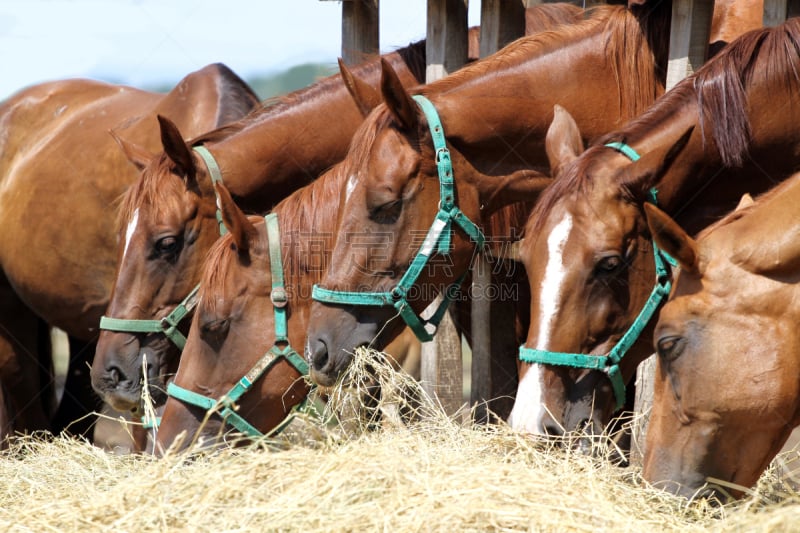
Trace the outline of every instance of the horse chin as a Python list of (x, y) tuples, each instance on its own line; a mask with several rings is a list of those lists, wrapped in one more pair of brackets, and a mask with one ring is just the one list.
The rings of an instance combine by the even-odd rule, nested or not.
[(338, 357), (332, 359), (329, 364), (324, 367), (319, 369), (313, 366), (310, 368), (310, 377), (318, 386), (327, 388), (334, 387), (341, 376), (349, 365), (353, 358), (352, 353), (342, 351)]
[(135, 415), (141, 414), (141, 391), (138, 387), (135, 391), (131, 390), (127, 391), (116, 389), (113, 394), (106, 394), (102, 395), (104, 402), (117, 411), (122, 412), (130, 412)]
[(712, 505), (722, 505), (730, 500), (739, 496), (733, 492), (729, 492), (711, 484), (699, 480), (697, 481), (684, 484), (672, 481), (652, 483), (654, 487), (663, 490), (676, 496), (682, 497), (690, 501), (695, 502), (704, 501)]

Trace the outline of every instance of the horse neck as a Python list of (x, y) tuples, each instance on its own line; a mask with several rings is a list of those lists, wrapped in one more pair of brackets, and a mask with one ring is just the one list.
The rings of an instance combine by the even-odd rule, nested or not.
[[(735, 42), (701, 68), (695, 75), (682, 81), (639, 118), (613, 137), (624, 140), (643, 154), (658, 149), (664, 151), (692, 126), (694, 131), (687, 144), (657, 184), (642, 182), (642, 195), (654, 184), (659, 189), (659, 200), (671, 211), (680, 207), (693, 232), (704, 227), (711, 218), (734, 207), (743, 193), (759, 193), (794, 171), (794, 159), (786, 155), (800, 152), (800, 135), (793, 125), (800, 122), (800, 106), (775, 104), (792, 101), (800, 85), (800, 21), (791, 18), (783, 26), (751, 32)], [(698, 207), (686, 208), (690, 199)]]
[[(492, 56), (473, 64), (442, 80), (428, 85), (423, 92), (434, 104), (439, 112), (448, 139), (479, 169), (497, 168), (500, 156), (513, 169), (535, 167), (539, 170), (549, 170), (544, 148), (545, 135), (553, 116), (554, 105), (561, 104), (574, 116), (585, 138), (594, 138), (620, 125), (649, 106), (664, 89), (658, 78), (652, 52), (636, 19), (623, 8), (616, 6), (592, 11), (593, 17), (579, 23), (560, 27), (558, 32), (547, 32), (520, 39)], [(637, 42), (638, 46), (612, 46), (624, 36)], [(639, 65), (638, 76), (629, 75), (630, 65)], [(508, 146), (513, 146), (517, 157), (508, 155)]]
[[(335, 74), (318, 82), (308, 88), (291, 94), (274, 105), (255, 112), (231, 127), (220, 130), (221, 138), (215, 139), (213, 132), (205, 142), (202, 137), (194, 142), (202, 142), (215, 157), (223, 174), (225, 183), (243, 207), (260, 210), (271, 206), (298, 188), (309, 183), (345, 156), (352, 136), (363, 120), (339, 74)], [(416, 65), (405, 63), (410, 54), (404, 49), (382, 56), (393, 65), (405, 86), (418, 85), (419, 70)], [(352, 68), (354, 75), (373, 85), (380, 82), (380, 58), (375, 58)], [(407, 48), (419, 49), (418, 43)]]

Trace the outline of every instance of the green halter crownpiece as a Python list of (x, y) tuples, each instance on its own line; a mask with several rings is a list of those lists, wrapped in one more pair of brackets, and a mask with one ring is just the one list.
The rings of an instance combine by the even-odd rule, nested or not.
[[(638, 338), (662, 302), (669, 294), (671, 287), (668, 264), (677, 264), (669, 255), (659, 249), (654, 240), (652, 241), (656, 271), (656, 283), (647, 301), (631, 326), (607, 355), (568, 353), (529, 348), (522, 345), (519, 350), (519, 357), (522, 362), (557, 365), (603, 371), (608, 375), (614, 392), (617, 410), (624, 406), (626, 393), (619, 365), (623, 357)], [(622, 153), (634, 162), (641, 158), (636, 151), (626, 144), (617, 142), (605, 145)], [(657, 205), (657, 189), (651, 188), (649, 200)]]
[[(439, 254), (449, 254), (454, 223), (459, 226), (480, 249), (484, 247), (485, 238), (479, 227), (474, 223), (455, 205), (454, 182), (450, 153), (446, 146), (444, 131), (436, 109), (428, 99), (421, 95), (412, 96), (427, 118), (434, 146), (440, 189), (440, 198), (439, 209), (420, 249), (397, 285), (388, 292), (355, 292), (330, 290), (314, 284), (312, 291), (312, 298), (321, 302), (343, 305), (374, 306), (378, 307), (391, 306), (395, 308), (401, 317), (421, 342), (426, 342), (431, 340), (450, 303), (454, 299), (466, 273), (446, 288), (442, 301), (430, 319), (424, 319), (415, 312), (407, 299), (408, 294), (436, 249)], [(430, 324), (432, 331), (427, 330)]]
[[(219, 166), (214, 158), (205, 146), (200, 145), (193, 147), (193, 150), (201, 156), (205, 163), (209, 172), (212, 182), (212, 187), (217, 183), (222, 183), (222, 175)], [(219, 204), (219, 197), (214, 186), (214, 191), (217, 201), (216, 218), (218, 223), (220, 236), (228, 232), (224, 224)]]
[[(254, 438), (275, 435), (290, 423), (297, 411), (305, 408), (307, 398), (295, 406), (281, 423), (265, 435), (238, 414), (236, 401), (251, 388), (254, 383), (280, 360), (285, 359), (302, 375), (308, 374), (308, 363), (289, 345), (286, 306), (288, 300), (284, 282), (284, 277), (281, 257), (280, 234), (277, 215), (273, 213), (266, 216), (265, 221), (268, 235), (270, 264), (272, 279), (271, 299), (273, 303), (275, 338), (274, 344), (232, 388), (220, 398), (216, 400), (179, 386), (172, 381), (167, 388), (168, 395), (189, 404), (210, 411), (218, 412), (224, 421), (243, 433)], [(278, 344), (286, 344), (281, 349)]]
[[(199, 283), (181, 303), (166, 316), (159, 320), (133, 319), (121, 319), (102, 316), (100, 322), (100, 329), (119, 332), (138, 333), (162, 333), (174, 343), (181, 351), (184, 347), (186, 340), (184, 336), (178, 329), (180, 323), (195, 308), (197, 292), (199, 288)], [(213, 184), (222, 182), (221, 172), (218, 165), (208, 149), (203, 146), (195, 146), (194, 151), (199, 154), (207, 166)], [(219, 205), (219, 198), (214, 187), (217, 204), (216, 216), (220, 235), (224, 235), (228, 231), (224, 225)]]

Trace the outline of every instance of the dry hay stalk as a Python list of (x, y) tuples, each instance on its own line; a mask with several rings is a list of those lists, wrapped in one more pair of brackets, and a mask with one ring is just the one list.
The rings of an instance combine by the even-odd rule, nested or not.
[[(7, 531), (429, 531), (711, 531), (793, 529), (800, 514), (800, 497), (768, 472), (751, 497), (740, 503), (719, 508), (694, 504), (641, 485), (639, 471), (517, 435), (504, 426), (474, 426), (446, 416), (413, 382), (395, 373), (372, 354), (358, 354), (354, 370), (332, 394), (326, 412), (350, 413), (346, 419), (314, 425), (308, 418), (284, 439), (282, 452), (263, 445), (155, 459), (148, 456), (115, 456), (85, 443), (64, 438), (20, 438), (0, 462), (0, 530)], [(381, 395), (364, 411), (355, 399), (375, 390), (363, 384), (374, 379), (381, 385)], [(392, 389), (391, 384), (402, 384), (402, 389)], [(349, 409), (336, 404), (342, 399)]]

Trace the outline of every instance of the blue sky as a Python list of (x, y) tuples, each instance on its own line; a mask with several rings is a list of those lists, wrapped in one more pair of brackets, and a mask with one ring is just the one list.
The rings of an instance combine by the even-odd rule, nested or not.
[[(341, 33), (341, 5), (340, 1), (296, 0), (0, 0), (0, 100), (28, 85), (44, 81), (74, 77), (86, 77), (141, 86), (175, 82), (189, 72), (213, 62), (224, 62), (243, 77), (282, 70), (297, 64), (313, 61), (334, 63), (340, 53)], [(426, 0), (380, 0), (380, 51), (388, 51), (425, 37)], [(473, 0), (470, 11), (470, 24), (477, 24), (480, 2)]]

